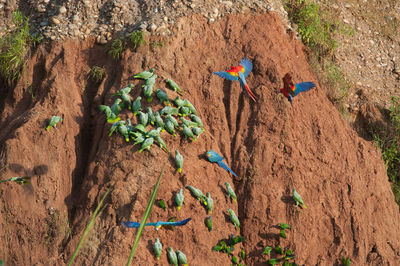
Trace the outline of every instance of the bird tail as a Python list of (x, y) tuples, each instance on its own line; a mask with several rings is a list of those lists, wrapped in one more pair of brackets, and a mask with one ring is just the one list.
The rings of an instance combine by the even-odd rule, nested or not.
[(222, 161), (218, 161), (218, 163), (217, 161), (218, 165), (227, 171), (231, 173), (236, 177), (238, 176)]
[(110, 119), (112, 118), (107, 119), (107, 122), (112, 124), (119, 121), (120, 119), (120, 117), (116, 117), (115, 119)]
[(242, 89), (246, 91), (253, 101), (256, 102), (255, 96), (251, 90), (250, 89), (248, 85), (244, 80), (240, 79), (239, 82), (240, 80), (240, 85)]

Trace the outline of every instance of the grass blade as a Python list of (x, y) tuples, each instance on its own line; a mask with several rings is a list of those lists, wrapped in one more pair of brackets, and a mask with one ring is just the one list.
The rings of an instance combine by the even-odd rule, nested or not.
[(78, 243), (72, 256), (68, 264), (68, 266), (72, 265), (72, 264), (78, 253), (82, 243), (83, 243), (84, 240), (89, 231), (98, 215), (98, 213), (105, 199), (110, 192), (110, 188), (104, 195), (103, 197), (97, 206), (90, 220), (83, 233), (81, 238)]
[(165, 162), (161, 171), (158, 179), (151, 196), (145, 212), (143, 217), (141, 221), (140, 227), (138, 229), (133, 247), (132, 248), (127, 264), (127, 266), (129, 266), (131, 263), (133, 259), (135, 251), (140, 239), (143, 229), (148, 218), (151, 212), (152, 206), (153, 206), (157, 191), (160, 184), (161, 179), (167, 162)]

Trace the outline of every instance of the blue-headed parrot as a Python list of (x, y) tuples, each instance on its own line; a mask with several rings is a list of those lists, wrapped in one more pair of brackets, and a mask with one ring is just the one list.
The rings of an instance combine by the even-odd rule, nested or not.
[(237, 67), (233, 67), (232, 66), (230, 70), (224, 71), (214, 72), (214, 75), (215, 74), (222, 78), (230, 80), (235, 81), (239, 80), (241, 88), (246, 91), (253, 101), (256, 101), (255, 96), (250, 89), (245, 79), (249, 74), (252, 70), (253, 66), (252, 61), (246, 58), (243, 58)]
[(207, 157), (210, 162), (214, 162), (218, 163), (218, 165), (227, 171), (231, 173), (236, 177), (238, 176), (223, 162), (223, 160), (224, 158), (220, 155), (214, 151), (212, 150), (211, 150), (207, 152)]

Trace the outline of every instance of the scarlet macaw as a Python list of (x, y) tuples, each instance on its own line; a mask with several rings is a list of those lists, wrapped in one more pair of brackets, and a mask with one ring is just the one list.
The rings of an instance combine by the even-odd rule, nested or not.
[[(175, 222), (167, 222), (159, 221), (155, 223), (146, 223), (145, 226), (155, 226), (156, 231), (157, 230), (161, 228), (163, 226), (182, 226), (188, 223), (191, 219), (192, 218), (188, 218), (186, 219), (181, 221)], [(139, 228), (141, 223), (128, 221), (129, 222), (122, 222), (122, 224), (129, 228)]]
[(283, 78), (283, 88), (282, 88), (278, 91), (283, 94), (288, 100), (291, 104), (293, 109), (293, 117), (294, 115), (293, 97), (297, 96), (300, 92), (305, 92), (317, 86), (312, 82), (303, 82), (295, 84), (293, 83), (291, 74), (287, 73)]
[(248, 58), (243, 58), (237, 67), (233, 67), (232, 66), (230, 70), (224, 71), (215, 72), (213, 73), (225, 79), (235, 81), (239, 80), (241, 88), (247, 92), (254, 102), (255, 101), (256, 101), (254, 95), (250, 89), (245, 79), (249, 74), (252, 70), (253, 66), (251, 60), (247, 59)]

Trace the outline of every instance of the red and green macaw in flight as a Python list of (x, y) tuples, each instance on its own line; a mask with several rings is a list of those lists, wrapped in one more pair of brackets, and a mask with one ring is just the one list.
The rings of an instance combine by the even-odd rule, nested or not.
[(279, 91), (281, 93), (286, 97), (291, 104), (293, 109), (293, 118), (294, 116), (294, 112), (293, 97), (297, 96), (300, 92), (305, 92), (317, 86), (312, 82), (303, 82), (295, 84), (293, 83), (291, 74), (287, 73), (283, 78), (283, 88), (280, 88)]
[(241, 88), (246, 91), (253, 101), (256, 101), (254, 95), (250, 89), (245, 79), (249, 74), (252, 70), (253, 66), (251, 60), (247, 59), (248, 58), (243, 58), (237, 67), (233, 67), (232, 66), (230, 70), (224, 71), (214, 72), (214, 75), (215, 74), (222, 78), (230, 80), (235, 81), (239, 80)]

